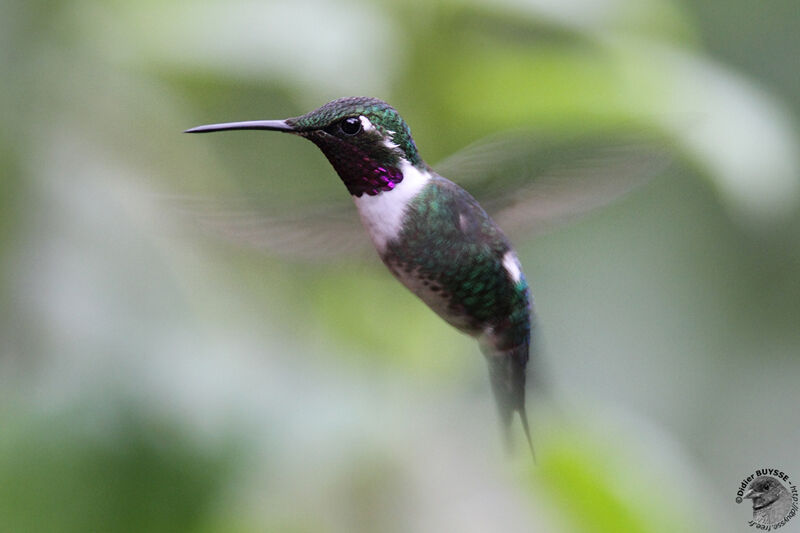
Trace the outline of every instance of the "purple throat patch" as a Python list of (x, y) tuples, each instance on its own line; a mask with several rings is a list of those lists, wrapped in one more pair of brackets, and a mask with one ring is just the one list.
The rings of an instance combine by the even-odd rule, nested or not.
[(399, 168), (386, 164), (379, 163), (379, 158), (373, 156), (360, 147), (342, 143), (331, 145), (320, 143), (322, 150), (344, 183), (351, 195), (360, 197), (364, 194), (374, 196), (380, 193), (393, 190), (403, 179), (403, 175)]
[(364, 194), (374, 196), (382, 192), (393, 190), (403, 179), (403, 173), (397, 168), (386, 165), (379, 165), (369, 157), (365, 156), (360, 159), (359, 164), (353, 164), (352, 160), (343, 162), (341, 166), (334, 165), (351, 195), (359, 197)]
[(401, 182), (403, 178), (402, 172), (395, 168), (378, 166), (372, 169), (372, 171), (365, 174), (353, 184), (353, 188), (348, 184), (351, 193), (360, 196), (365, 193), (370, 196), (375, 196), (381, 192), (393, 190), (397, 184)]

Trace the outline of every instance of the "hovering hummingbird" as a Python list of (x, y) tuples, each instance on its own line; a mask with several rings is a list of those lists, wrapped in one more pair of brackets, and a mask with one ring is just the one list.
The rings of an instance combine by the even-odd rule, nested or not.
[[(340, 177), (354, 201), (362, 222), (383, 262), (397, 279), (449, 324), (477, 339), (488, 365), (490, 379), (506, 441), (510, 445), (509, 429), (515, 413), (519, 415), (529, 446), (533, 450), (525, 404), (526, 370), (532, 338), (532, 297), (518, 257), (506, 235), (474, 198), (462, 188), (434, 171), (420, 156), (408, 126), (395, 109), (380, 99), (365, 97), (348, 97), (332, 101), (302, 116), (280, 120), (263, 120), (206, 125), (188, 129), (187, 134), (235, 130), (263, 130), (285, 132), (307, 138), (319, 147)], [(494, 160), (477, 151), (483, 162), (470, 165), (479, 172)], [(556, 195), (544, 209), (561, 213)], [(522, 217), (511, 209), (511, 218), (537, 219), (536, 215)]]

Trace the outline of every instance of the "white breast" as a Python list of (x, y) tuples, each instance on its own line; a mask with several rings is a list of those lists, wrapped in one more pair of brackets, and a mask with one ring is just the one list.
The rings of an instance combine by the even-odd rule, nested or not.
[(430, 174), (426, 171), (421, 171), (406, 161), (401, 159), (400, 171), (403, 175), (403, 179), (393, 190), (381, 192), (373, 197), (365, 194), (360, 197), (354, 197), (354, 201), (358, 209), (362, 222), (368, 231), (375, 246), (381, 254), (385, 251), (386, 243), (397, 237), (402, 227), (402, 222), (405, 211), (411, 200), (418, 194), (431, 178)]

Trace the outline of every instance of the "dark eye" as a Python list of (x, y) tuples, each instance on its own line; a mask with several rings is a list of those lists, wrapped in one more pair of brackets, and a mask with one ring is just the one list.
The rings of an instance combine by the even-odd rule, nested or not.
[(347, 135), (354, 135), (360, 132), (362, 128), (362, 124), (360, 119), (356, 117), (350, 117), (343, 120), (339, 123), (339, 127), (342, 132)]

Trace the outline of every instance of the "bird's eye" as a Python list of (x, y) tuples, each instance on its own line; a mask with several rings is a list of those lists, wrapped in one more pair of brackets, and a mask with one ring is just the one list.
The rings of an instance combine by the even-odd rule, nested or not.
[(360, 119), (356, 117), (349, 117), (339, 122), (339, 127), (344, 134), (352, 136), (360, 132), (362, 128), (362, 124)]

